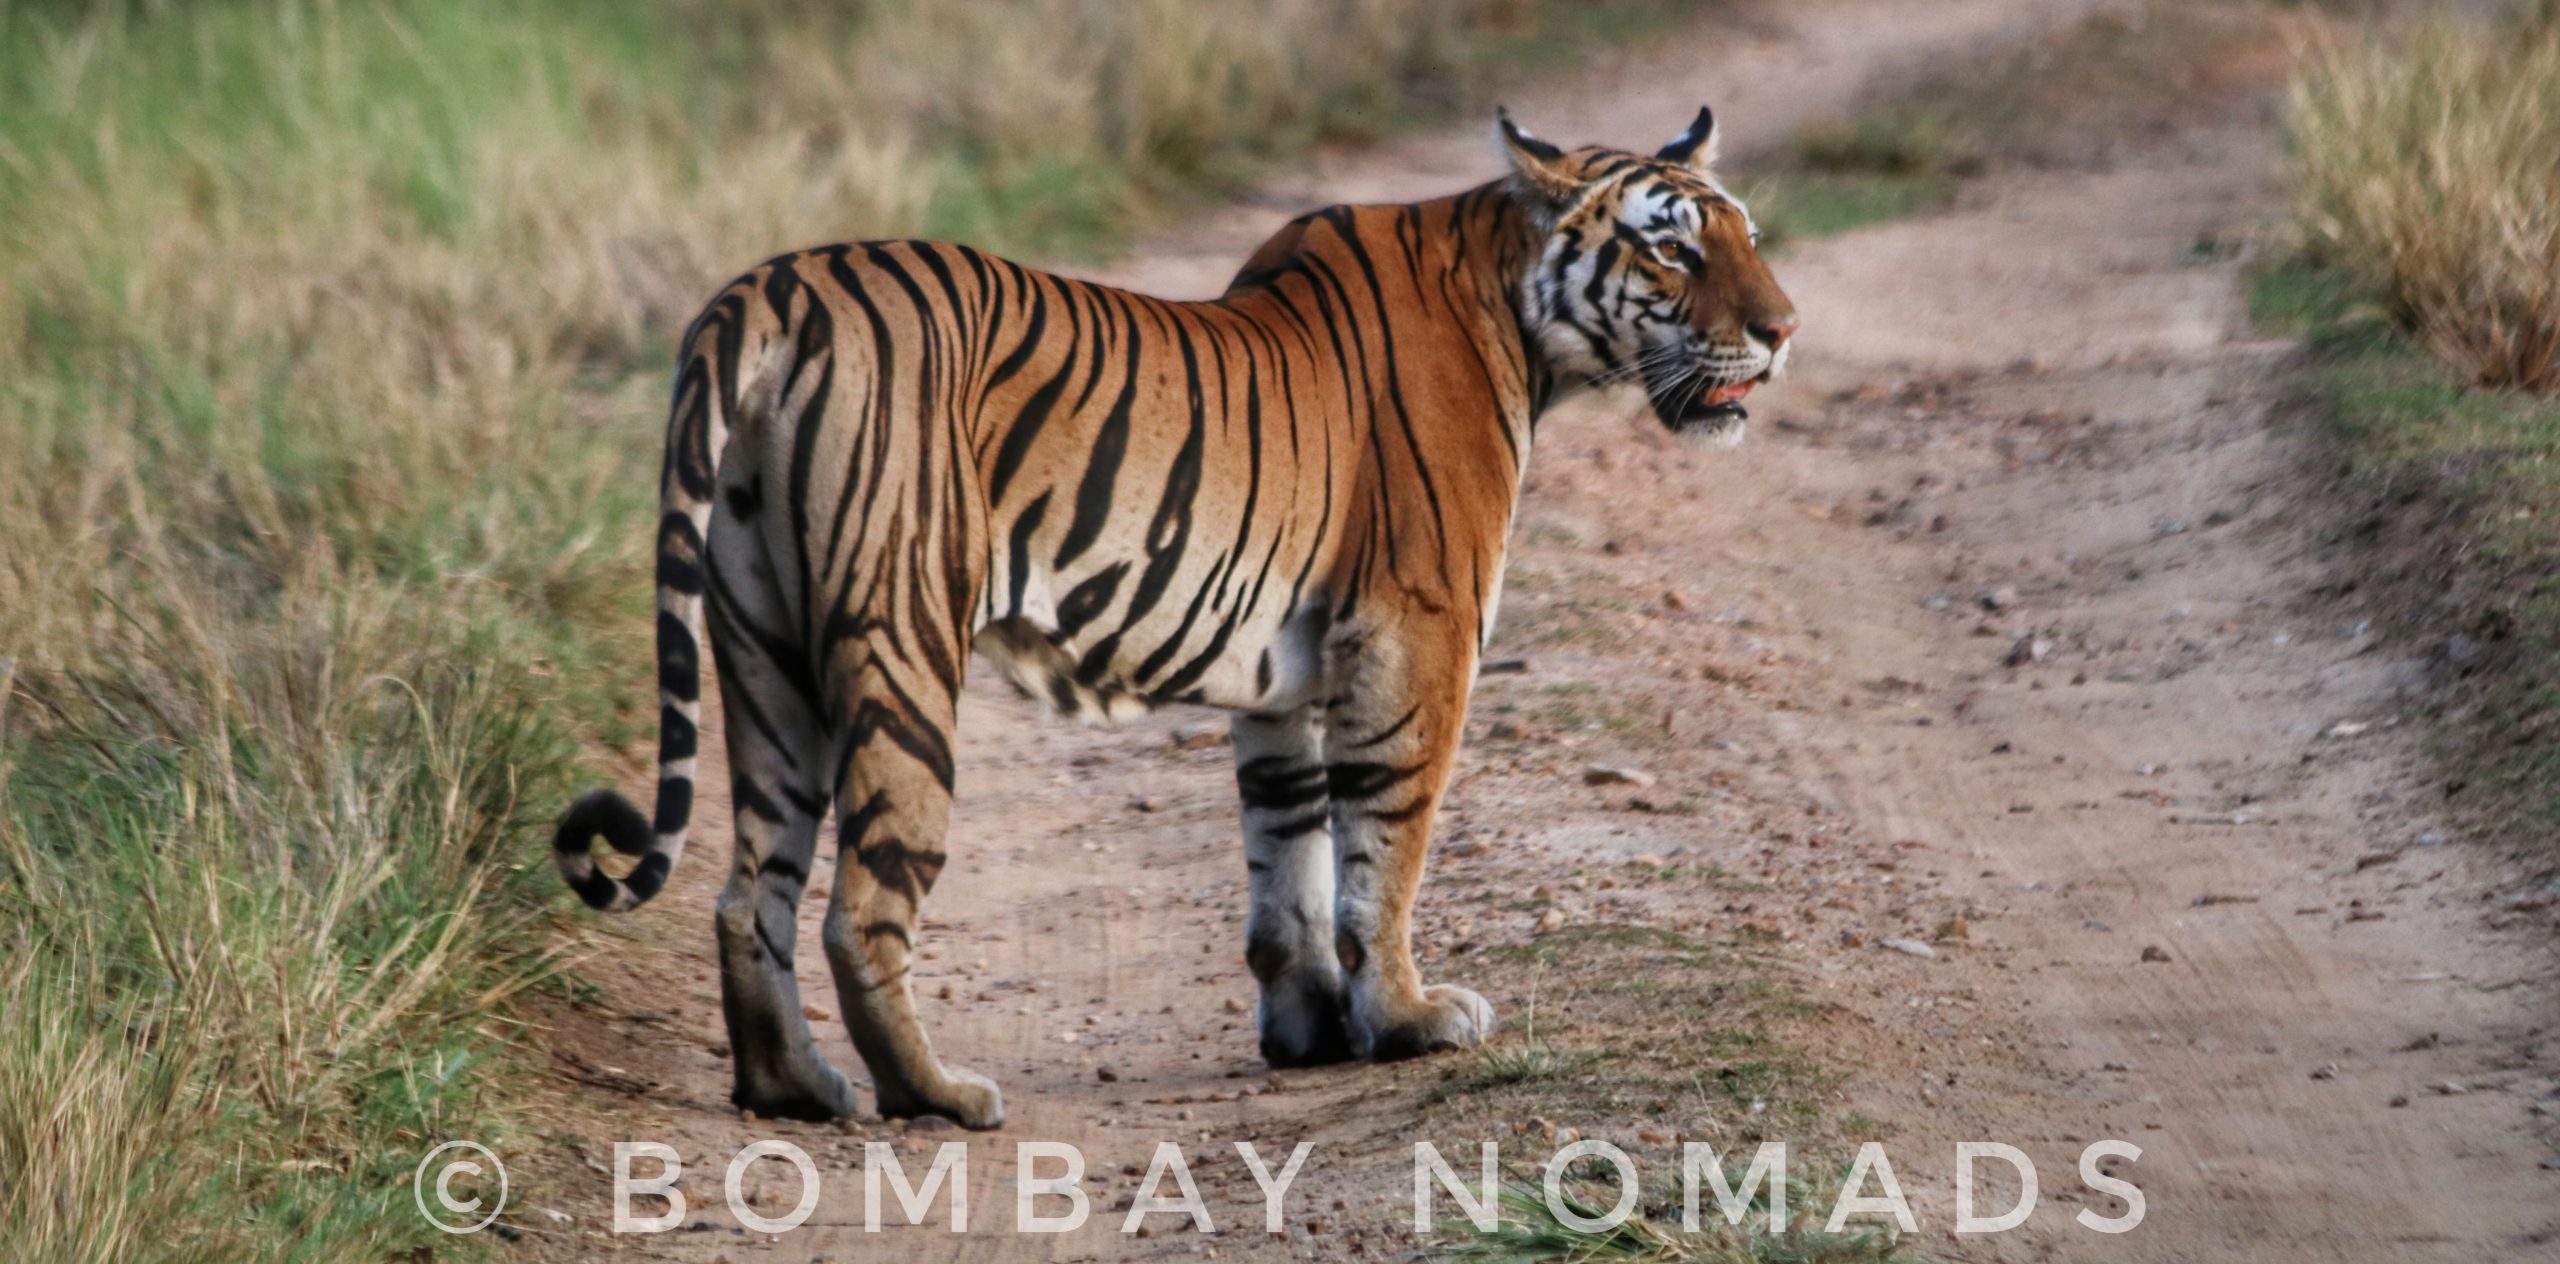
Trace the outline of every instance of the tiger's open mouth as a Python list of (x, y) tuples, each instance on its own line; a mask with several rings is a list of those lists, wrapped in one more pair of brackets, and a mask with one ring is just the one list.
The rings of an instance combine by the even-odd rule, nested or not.
[(1658, 417), (1675, 432), (1725, 429), (1748, 419), (1742, 401), (1757, 385), (1769, 379), (1766, 372), (1751, 378), (1715, 385), (1702, 390), (1686, 387), (1666, 391), (1649, 383), (1648, 396)]

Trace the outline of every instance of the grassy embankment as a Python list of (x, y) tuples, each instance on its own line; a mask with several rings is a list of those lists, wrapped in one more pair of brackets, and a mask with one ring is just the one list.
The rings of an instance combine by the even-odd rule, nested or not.
[(679, 323), (718, 280), (771, 250), (835, 238), (926, 233), (1054, 257), (1107, 246), (1135, 213), (1326, 136), (1374, 129), (1663, 5), (1545, 6), (1523, 0), (980, 5), (803, 2), (521, 5), (283, 0), (58, 6), (0, 2), (0, 739), (0, 1242), (24, 1260), (371, 1259), (474, 1248), (426, 1229), (410, 1204), (410, 1167), (439, 1138), (497, 1139), (511, 1123), (510, 1001), (549, 975), (544, 921), (558, 902), (539, 839), (588, 753), (644, 734), (646, 559), (666, 350)]
[(2258, 277), (2254, 300), (2264, 321), (2306, 335), (2311, 349), (2304, 383), (2339, 440), (2341, 481), (2370, 507), (2360, 526), (2375, 545), (2377, 589), (2458, 683), (2443, 696), (2446, 789), (2457, 811), (2476, 824), (2546, 841), (2560, 825), (2560, 439), (2560, 69), (2560, 5), (2540, 3), (2489, 26), (2438, 18), (2313, 45), (2297, 73), (2286, 118), (2296, 210), (2296, 247)]

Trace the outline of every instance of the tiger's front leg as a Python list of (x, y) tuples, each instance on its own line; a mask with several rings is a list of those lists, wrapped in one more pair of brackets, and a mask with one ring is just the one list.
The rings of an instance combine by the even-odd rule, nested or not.
[(1336, 868), (1335, 951), (1347, 981), (1349, 1032), (1360, 1055), (1384, 1062), (1475, 1045), (1492, 1034), (1496, 1020), (1488, 1002), (1465, 987), (1423, 985), (1412, 958), (1412, 916), (1436, 812), (1458, 752), (1476, 655), (1473, 630), (1446, 617), (1415, 617), (1361, 630), (1340, 629), (1328, 647), (1340, 681), (1326, 704), (1325, 758)]

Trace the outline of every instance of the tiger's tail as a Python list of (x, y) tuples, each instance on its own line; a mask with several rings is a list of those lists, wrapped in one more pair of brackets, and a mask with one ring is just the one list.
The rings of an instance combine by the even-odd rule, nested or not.
[[(685, 847), (693, 805), (699, 725), (706, 561), (703, 544), (711, 512), (719, 454), (725, 445), (747, 308), (734, 284), (698, 318), (686, 336), (669, 418), (656, 559), (656, 657), (661, 707), (659, 769), (653, 818), (614, 789), (599, 787), (580, 796), (562, 818), (555, 835), (555, 860), (565, 880), (591, 908), (611, 912), (629, 911), (661, 891)], [(620, 878), (597, 865), (596, 839), (638, 862)]]

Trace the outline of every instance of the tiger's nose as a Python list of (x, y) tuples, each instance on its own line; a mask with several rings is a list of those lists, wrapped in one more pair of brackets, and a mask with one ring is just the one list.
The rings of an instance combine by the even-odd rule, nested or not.
[(1800, 326), (1799, 321), (1793, 314), (1779, 319), (1751, 324), (1748, 331), (1752, 336), (1768, 345), (1773, 351), (1782, 346)]

